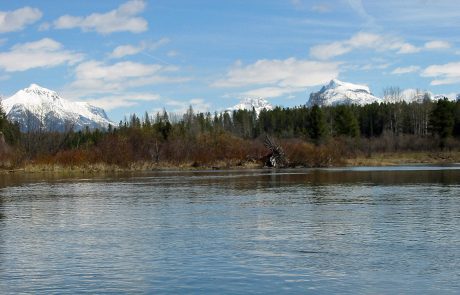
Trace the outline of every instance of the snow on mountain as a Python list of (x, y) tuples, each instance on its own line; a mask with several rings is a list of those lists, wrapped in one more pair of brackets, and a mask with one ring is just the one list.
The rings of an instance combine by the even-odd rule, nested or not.
[(440, 99), (446, 99), (446, 98), (450, 101), (454, 102), (458, 100), (460, 96), (460, 94), (456, 94), (452, 93), (453, 94), (442, 94), (432, 95), (431, 99), (435, 101), (439, 100)]
[[(428, 91), (422, 91), (418, 89), (406, 89), (401, 92), (399, 101), (404, 101), (408, 103), (415, 102), (421, 103), (425, 100), (437, 101), (437, 100), (446, 98), (451, 101), (455, 101), (456, 99), (455, 94), (433, 94), (432, 92)], [(385, 102), (389, 100), (387, 100), (384, 98)]]
[(257, 115), (264, 109), (268, 110), (272, 110), (273, 106), (266, 100), (262, 98), (245, 98), (238, 104), (230, 108), (226, 109), (226, 111), (243, 110), (247, 110), (251, 111), (254, 109), (257, 114)]
[(84, 102), (72, 102), (61, 97), (54, 91), (47, 89), (32, 83), (29, 87), (19, 91), (12, 96), (2, 101), (2, 107), (10, 120), (19, 122), (22, 130), (26, 130), (42, 128), (46, 130), (63, 131), (69, 128), (76, 130), (81, 130), (87, 127), (91, 129), (98, 128), (106, 128), (110, 125), (115, 125), (108, 118), (104, 110)]
[(311, 93), (309, 100), (307, 103), (308, 106), (318, 105), (321, 106), (327, 106), (343, 104), (354, 104), (363, 105), (381, 101), (381, 99), (373, 95), (370, 90), (367, 86), (360, 85), (344, 82), (335, 79), (330, 81), (328, 85), (324, 86), (317, 92)]
[(421, 103), (425, 100), (436, 100), (440, 99), (444, 97), (443, 95), (433, 95), (433, 93), (426, 91), (422, 91), (415, 89), (405, 89), (402, 93), (402, 97), (405, 102), (409, 103), (413, 102), (417, 102)]
[(395, 96), (398, 97), (391, 96), (380, 98), (373, 95), (367, 86), (360, 85), (344, 82), (334, 79), (328, 85), (324, 86), (317, 92), (311, 93), (307, 106), (319, 105), (322, 106), (327, 106), (343, 104), (352, 104), (363, 105), (375, 102), (387, 102), (392, 103), (405, 101), (406, 103), (416, 102), (420, 103), (427, 99), (434, 101), (441, 99), (447, 98), (452, 101), (459, 99), (460, 95), (450, 94), (434, 94), (428, 91), (423, 91), (415, 89), (405, 89)]
[(389, 103), (405, 102), (407, 103), (418, 102), (420, 103), (427, 99), (431, 100), (436, 98), (438, 96), (434, 96), (431, 92), (426, 91), (422, 91), (418, 89), (413, 89), (409, 88), (409, 89), (402, 90), (398, 90), (383, 97), (383, 101)]

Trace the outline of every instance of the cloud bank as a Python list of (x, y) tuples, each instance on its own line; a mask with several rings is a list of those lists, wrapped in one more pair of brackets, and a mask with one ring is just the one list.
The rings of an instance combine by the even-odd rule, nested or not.
[(45, 38), (40, 40), (26, 43), (18, 44), (10, 48), (10, 50), (5, 52), (0, 52), (0, 68), (5, 70), (7, 72), (17, 72), (24, 71), (36, 68), (49, 68), (64, 64), (68, 64), (72, 65), (82, 60), (83, 55), (79, 53), (75, 53), (64, 49), (62, 44), (50, 38)]
[(13, 32), (19, 31), (23, 30), (26, 26), (34, 23), (42, 17), (42, 13), (39, 9), (35, 8), (28, 7), (24, 7), (13, 11), (0, 11), (0, 33)]
[(145, 2), (141, 0), (132, 0), (123, 4), (116, 9), (105, 13), (94, 13), (88, 16), (83, 17), (77, 16), (65, 15), (58, 18), (54, 23), (54, 27), (57, 29), (68, 29), (79, 28), (84, 31), (94, 31), (101, 34), (110, 34), (116, 32), (124, 32), (139, 33), (147, 31), (148, 27), (147, 21), (144, 18), (136, 16), (145, 10)]

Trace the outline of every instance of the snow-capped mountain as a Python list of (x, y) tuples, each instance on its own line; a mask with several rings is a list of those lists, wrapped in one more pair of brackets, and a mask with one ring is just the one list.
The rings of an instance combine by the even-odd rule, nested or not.
[(381, 101), (381, 99), (373, 95), (370, 90), (369, 87), (340, 81), (336, 79), (330, 81), (328, 85), (324, 86), (317, 92), (311, 93), (309, 100), (307, 103), (308, 106), (318, 105), (321, 106), (327, 106), (343, 104), (354, 104), (363, 105)]
[(2, 106), (9, 120), (19, 122), (22, 130), (37, 130), (41, 128), (45, 130), (62, 131), (72, 128), (75, 130), (80, 130), (89, 127), (90, 129), (99, 128), (106, 128), (110, 125), (115, 125), (109, 119), (103, 109), (96, 107), (85, 102), (72, 102), (61, 97), (54, 91), (47, 89), (32, 83), (29, 87), (19, 91), (12, 96), (2, 101)]
[(343, 104), (352, 104), (363, 105), (375, 102), (386, 102), (390, 103), (401, 102), (408, 102), (406, 103), (416, 102), (420, 103), (427, 99), (434, 101), (441, 99), (447, 98), (452, 101), (458, 100), (460, 95), (451, 94), (447, 95), (441, 94), (434, 94), (428, 91), (423, 91), (415, 89), (409, 89), (401, 90), (399, 94), (396, 94), (397, 97), (391, 96), (380, 98), (373, 95), (367, 86), (360, 85), (344, 82), (334, 79), (328, 85), (324, 86), (317, 92), (311, 93), (307, 106), (319, 105), (320, 106), (327, 106)]
[(456, 94), (434, 94), (429, 91), (424, 91), (417, 89), (406, 89), (398, 93), (394, 95), (396, 96), (383, 97), (383, 101), (391, 103), (398, 102), (403, 102), (409, 103), (416, 102), (421, 103), (426, 100), (435, 101), (446, 98), (451, 101), (456, 101)]
[(418, 89), (413, 89), (409, 88), (409, 89), (402, 90), (396, 89), (396, 91), (387, 95), (383, 95), (383, 101), (387, 103), (391, 103), (404, 102), (408, 103), (417, 102), (421, 103), (428, 98), (429, 100), (438, 99), (442, 97), (439, 95), (434, 95), (430, 92), (426, 91), (422, 91)]
[(261, 98), (245, 98), (238, 104), (230, 108), (226, 109), (226, 111), (243, 110), (247, 110), (251, 111), (254, 109), (257, 114), (257, 115), (264, 109), (268, 110), (272, 110), (273, 106), (266, 100)]

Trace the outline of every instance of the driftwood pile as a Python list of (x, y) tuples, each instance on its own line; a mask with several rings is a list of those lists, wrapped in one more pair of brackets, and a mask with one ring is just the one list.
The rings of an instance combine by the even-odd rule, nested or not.
[(283, 150), (281, 146), (277, 145), (269, 136), (266, 136), (264, 142), (264, 146), (270, 150), (270, 153), (266, 155), (263, 159), (264, 159), (264, 165), (267, 167), (279, 168), (283, 168), (288, 166), (288, 161)]

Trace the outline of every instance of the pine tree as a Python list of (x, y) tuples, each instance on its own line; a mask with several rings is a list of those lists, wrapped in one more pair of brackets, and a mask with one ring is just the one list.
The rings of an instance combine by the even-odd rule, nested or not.
[(452, 134), (455, 122), (454, 119), (454, 113), (455, 107), (454, 103), (448, 101), (448, 99), (440, 99), (436, 104), (430, 115), (430, 126), (433, 133), (439, 136), (440, 142), (440, 147), (444, 149), (448, 136), (449, 138)]
[(309, 132), (310, 138), (316, 143), (314, 144), (319, 144), (321, 140), (325, 137), (327, 132), (325, 119), (324, 116), (323, 112), (319, 106), (315, 105), (314, 105), (311, 110), (310, 117)]
[(356, 117), (352, 111), (350, 106), (344, 105), (340, 105), (335, 108), (334, 121), (334, 126), (335, 134), (344, 136), (355, 137), (359, 136), (359, 130), (358, 121)]

